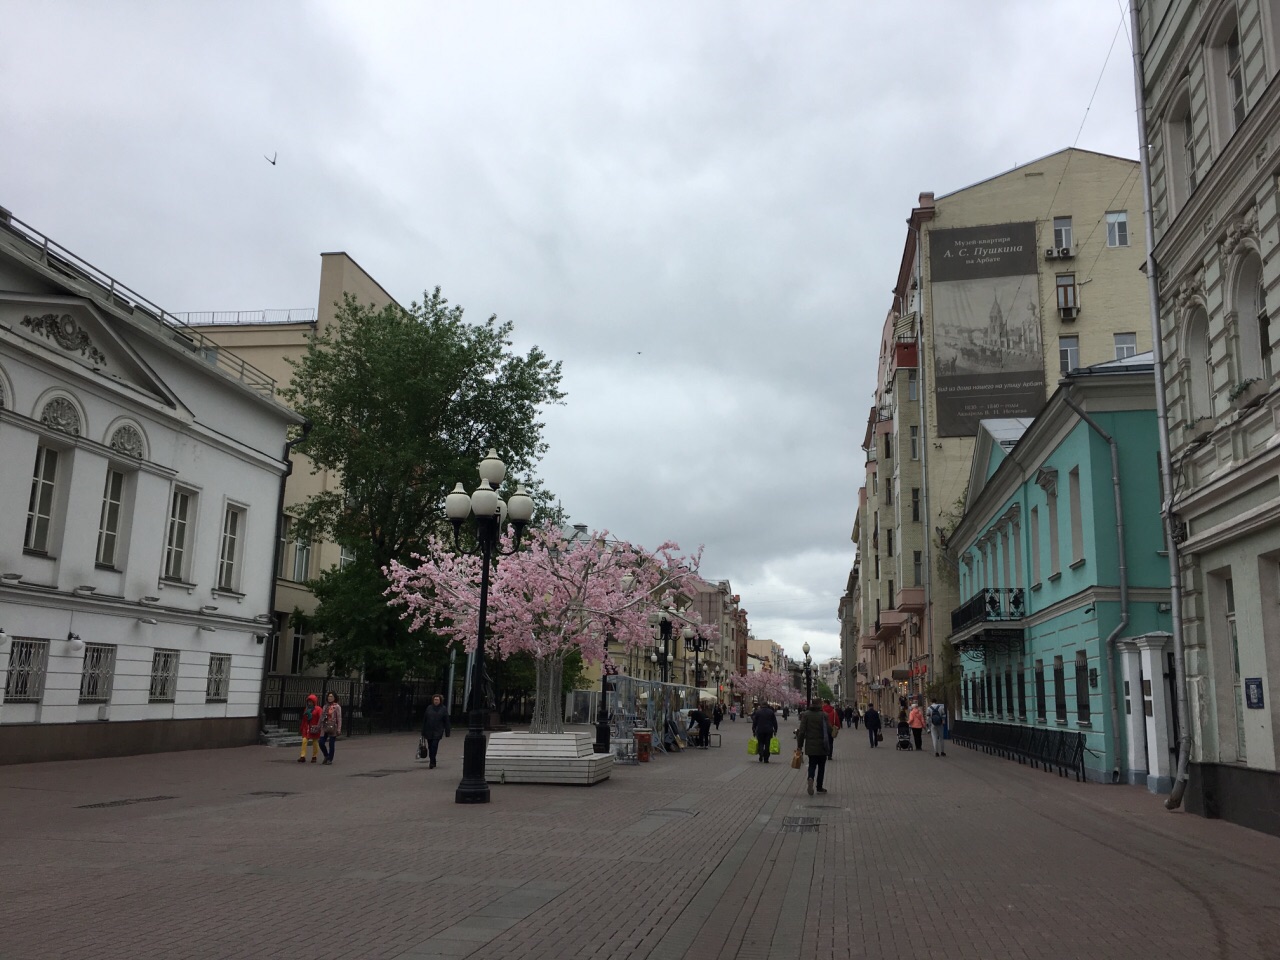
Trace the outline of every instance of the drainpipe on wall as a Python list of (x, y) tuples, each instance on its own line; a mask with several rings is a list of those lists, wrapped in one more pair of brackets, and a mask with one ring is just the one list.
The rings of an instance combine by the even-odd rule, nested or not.
[(1112, 782), (1119, 783), (1121, 776), (1120, 760), (1121, 746), (1119, 712), (1116, 698), (1115, 667), (1115, 641), (1129, 623), (1128, 587), (1123, 512), (1119, 469), (1118, 448), (1116, 441), (1077, 404), (1068, 385), (1063, 401), (1095, 432), (1108, 443), (1110, 450), (1114, 504), (1116, 513), (1120, 610), (1120, 621), (1106, 639), (1104, 646), (1107, 657), (1107, 692), (1110, 708), (1114, 755)]
[[(270, 587), (268, 597), (268, 614), (272, 619), (271, 630), (275, 632), (275, 604), (277, 592), (277, 572), (279, 567), (281, 552), (281, 537), (284, 520), (284, 510), (287, 480), (292, 474), (293, 463), (291, 457), (292, 448), (306, 439), (313, 426), (310, 420), (304, 420), (299, 435), (284, 444), (283, 461), (285, 468), (280, 479), (277, 507), (277, 525), (270, 576)], [(265, 703), (267, 680), (271, 665), (268, 657), (264, 653), (259, 708), (260, 725), (265, 724)]]
[(1191, 741), (1182, 614), (1182, 593), (1178, 543), (1173, 534), (1173, 485), (1159, 305), (1157, 268), (1153, 252), (1155, 246), (1149, 149), (1145, 121), (1146, 109), (1137, 3), (1130, 2), (1130, 34), (1133, 40), (1135, 94), (1147, 253), (1145, 268), (1148, 290), (1152, 339), (1161, 476), (1165, 499), (1161, 506), (1169, 568), (1171, 600), (1171, 629), (1173, 640), (1176, 696), (1179, 731), (1177, 770), (1171, 792), (1165, 803), (1166, 809), (1175, 810), (1180, 806), (1186, 789)]
[[(916, 285), (917, 311), (917, 367), (921, 472), (922, 515), (924, 535), (922, 539), (922, 562), (924, 593), (924, 642), (928, 655), (929, 669), (935, 672), (931, 681), (939, 681), (939, 659), (934, 648), (932, 622), (932, 554), (931, 537), (932, 531), (929, 505), (928, 452), (930, 444), (927, 428), (927, 391), (924, 332), (924, 295), (922, 269), (922, 244), (920, 227), (917, 223), (913, 227), (916, 243), (913, 274)], [(953, 707), (957, 705), (947, 704), (948, 716), (954, 715)]]

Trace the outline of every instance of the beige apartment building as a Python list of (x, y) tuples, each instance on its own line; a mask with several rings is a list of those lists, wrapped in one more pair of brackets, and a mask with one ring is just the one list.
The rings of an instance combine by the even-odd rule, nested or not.
[[(182, 314), (182, 319), (208, 339), (240, 356), (284, 386), (292, 381), (293, 369), (289, 361), (301, 358), (318, 331), (335, 322), (337, 307), (348, 293), (358, 301), (380, 308), (395, 300), (345, 252), (322, 253), (318, 304), (316, 309), (208, 312)], [(290, 535), (291, 509), (317, 493), (337, 489), (341, 481), (327, 469), (316, 472), (305, 454), (292, 453), (293, 467), (285, 486), (284, 517), (279, 532), (274, 612), (275, 627), (267, 655), (268, 674), (323, 674), (323, 669), (307, 670), (304, 657), (313, 639), (294, 631), (288, 620), (295, 609), (307, 614), (315, 610), (317, 599), (303, 584), (322, 570), (343, 563), (342, 549), (334, 542), (309, 542)]]
[(1139, 164), (1131, 160), (1070, 148), (941, 197), (924, 192), (910, 215), (892, 304), (882, 328), (877, 380), (863, 440), (866, 464), (853, 531), (859, 557), (844, 602), (856, 623), (857, 649), (844, 649), (845, 663), (863, 664), (866, 694), (881, 706), (895, 705), (899, 695), (924, 693), (933, 679), (946, 675), (952, 661), (944, 645), (959, 598), (955, 560), (947, 554), (947, 537), (960, 520), (978, 422), (993, 418), (1034, 418), (1064, 371), (1150, 350), (1151, 340), (1145, 282), (1142, 276), (1144, 224)]
[(1150, 173), (1163, 380), (1167, 400), (1169, 449), (1173, 481), (1168, 511), (1177, 557), (1190, 746), (1187, 809), (1280, 835), (1280, 481), (1280, 401), (1274, 356), (1280, 333), (1272, 320), (1280, 277), (1280, 83), (1280, 5), (1272, 0), (1151, 0), (1139, 5), (1139, 43)]

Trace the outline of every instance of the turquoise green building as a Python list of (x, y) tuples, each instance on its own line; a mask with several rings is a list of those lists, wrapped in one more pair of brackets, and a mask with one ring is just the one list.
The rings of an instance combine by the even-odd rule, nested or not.
[[(947, 536), (948, 551), (956, 562), (962, 604), (952, 612), (949, 641), (961, 686), (953, 712), (962, 724), (1005, 725), (1082, 735), (1085, 775), (1093, 781), (1143, 783), (1156, 792), (1170, 789), (1177, 738), (1172, 684), (1169, 575), (1159, 511), (1161, 498), (1153, 366), (1150, 353), (1067, 372), (1036, 419), (983, 420), (978, 433), (961, 520)], [(981, 727), (1008, 742), (1017, 732)]]

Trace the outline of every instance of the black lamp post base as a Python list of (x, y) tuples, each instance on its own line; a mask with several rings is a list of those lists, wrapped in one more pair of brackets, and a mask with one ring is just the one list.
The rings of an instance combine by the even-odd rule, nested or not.
[(469, 730), (463, 744), (463, 775), (455, 793), (455, 803), (469, 804), (490, 803), (490, 789), (485, 777), (485, 757), (487, 746), (487, 741), (482, 731), (483, 722), (480, 710), (471, 711)]
[(459, 804), (481, 804), (490, 802), (490, 789), (487, 783), (473, 784), (468, 784), (464, 782), (457, 787), (455, 793), (455, 802)]
[(593, 748), (596, 753), (610, 753), (610, 725), (607, 720), (601, 720), (596, 725), (596, 741)]

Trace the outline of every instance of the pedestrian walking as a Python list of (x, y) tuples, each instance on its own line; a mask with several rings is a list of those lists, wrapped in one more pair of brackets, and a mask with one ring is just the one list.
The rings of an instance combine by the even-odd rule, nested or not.
[(922, 739), (925, 722), (924, 714), (918, 702), (912, 705), (907, 718), (907, 724), (910, 729), (915, 751), (923, 751)]
[(827, 739), (827, 760), (833, 759), (833, 746), (839, 727), (839, 720), (835, 709), (829, 699), (823, 699), (821, 709), (828, 723), (829, 735)]
[(930, 735), (935, 756), (946, 756), (945, 749), (945, 726), (947, 717), (945, 704), (935, 701), (930, 704), (928, 714)]
[(429, 768), (435, 768), (437, 764), (437, 751), (441, 738), (449, 736), (451, 732), (451, 725), (448, 710), (444, 705), (442, 696), (435, 693), (425, 712), (422, 730), (422, 737), (426, 744)]
[(335, 692), (329, 691), (326, 697), (326, 703), (322, 711), (320, 726), (321, 727), (320, 748), (321, 752), (324, 756), (323, 765), (333, 764), (336, 740), (340, 734), (342, 727), (342, 710)]
[(877, 747), (880, 739), (880, 734), (882, 723), (881, 716), (874, 704), (869, 704), (863, 716), (864, 725), (869, 737), (870, 745), (873, 748)]
[(309, 745), (312, 751), (311, 762), (317, 762), (319, 754), (319, 739), (321, 735), (321, 709), (318, 702), (318, 698), (314, 693), (307, 696), (306, 704), (301, 713), (299, 727), (299, 733), (302, 738), (301, 751), (297, 762), (305, 764)]
[(858, 729), (860, 720), (860, 715), (857, 706), (854, 705), (849, 708), (849, 722), (854, 729)]
[(770, 750), (770, 741), (777, 735), (778, 729), (777, 715), (768, 703), (764, 702), (759, 704), (751, 715), (752, 731), (757, 740), (757, 748), (758, 762), (769, 762)]
[(723, 718), (723, 711), (721, 705), (717, 702), (713, 710), (712, 719), (715, 728), (718, 732), (719, 725)]
[(824, 786), (825, 767), (829, 756), (832, 729), (825, 711), (817, 706), (811, 706), (799, 716), (796, 734), (797, 745), (802, 748), (808, 759), (806, 792), (811, 796), (815, 793), (826, 793)]

